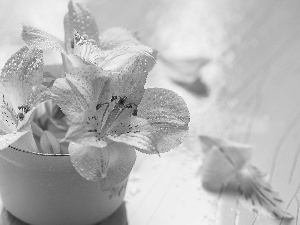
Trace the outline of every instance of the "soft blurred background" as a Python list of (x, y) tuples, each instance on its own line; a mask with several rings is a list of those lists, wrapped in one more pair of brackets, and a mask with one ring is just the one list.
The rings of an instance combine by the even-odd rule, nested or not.
[[(184, 98), (187, 103), (191, 113), (190, 133), (188, 139), (178, 148), (160, 158), (140, 155), (130, 177), (126, 195), (125, 214), (127, 218), (119, 220), (115, 217), (110, 224), (123, 224), (127, 219), (129, 225), (166, 225), (233, 224), (250, 225), (297, 224), (299, 207), (298, 192), (300, 185), (300, 165), (297, 161), (300, 150), (300, 32), (300, 2), (296, 0), (252, 0), (246, 1), (234, 0), (84, 0), (96, 18), (100, 32), (112, 26), (123, 26), (138, 32), (141, 39), (144, 43), (158, 50), (159, 54), (156, 67), (150, 72), (147, 87), (158, 86), (174, 90)], [(253, 145), (252, 163), (266, 173), (270, 174), (269, 178), (273, 186), (280, 194), (289, 210), (296, 218), (289, 223), (282, 222), (255, 214), (236, 202), (236, 196), (217, 195), (204, 190), (201, 185), (201, 164), (204, 159), (198, 138), (200, 134), (213, 135)], [(0, 36), (0, 64), (2, 68), (7, 58), (24, 45), (20, 36), (23, 24), (35, 26), (63, 39), (63, 17), (67, 10), (68, 0), (20, 0), (10, 1), (0, 0)], [(49, 51), (45, 53), (45, 64), (60, 63), (60, 55)]]

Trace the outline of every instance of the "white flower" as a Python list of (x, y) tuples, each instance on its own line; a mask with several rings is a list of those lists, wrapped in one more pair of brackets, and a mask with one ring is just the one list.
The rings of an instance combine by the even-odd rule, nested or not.
[[(9, 58), (1, 72), (0, 81), (0, 91), (1, 97), (0, 104), (0, 148), (1, 150), (13, 144), (16, 145), (22, 145), (22, 149), (27, 148), (26, 150), (32, 151), (36, 151), (37, 149), (31, 133), (30, 123), (33, 118), (35, 108), (41, 103), (50, 99), (51, 93), (46, 87), (42, 85), (43, 79), (43, 55), (41, 50), (33, 49), (29, 49), (28, 47), (24, 47)], [(22, 142), (15, 142), (22, 138)]]
[(143, 60), (138, 57), (132, 57), (120, 72), (112, 72), (108, 77), (107, 72), (93, 66), (87, 66), (73, 69), (65, 78), (60, 78), (55, 81), (52, 89), (57, 103), (72, 122), (65, 138), (70, 141), (69, 150), (72, 162), (79, 173), (87, 179), (94, 180), (104, 178), (103, 182), (106, 187), (118, 184), (127, 177), (135, 161), (135, 149), (145, 153), (152, 154), (166, 152), (178, 146), (188, 133), (189, 113), (185, 103), (182, 98), (172, 91), (160, 88), (144, 88), (148, 72)]
[(128, 59), (134, 56), (138, 56), (142, 58), (147, 66), (147, 70), (150, 71), (155, 63), (156, 51), (140, 43), (134, 34), (128, 30), (123, 28), (111, 28), (104, 32), (99, 37), (99, 32), (94, 18), (89, 11), (81, 4), (70, 1), (69, 6), (69, 10), (64, 19), (65, 35), (65, 41), (64, 43), (54, 36), (46, 32), (30, 26), (23, 26), (22, 38), (28, 46), (44, 50), (52, 49), (60, 52), (63, 56), (64, 63), (67, 68), (67, 72), (72, 67), (82, 66), (82, 62), (88, 64), (94, 64), (105, 70), (110, 70), (119, 71), (126, 63)]
[[(236, 187), (240, 195), (240, 200), (245, 200), (244, 203), (251, 203), (253, 208), (260, 213), (267, 210), (267, 213), (271, 214), (277, 218), (281, 219), (282, 218), (291, 219), (294, 217), (282, 208), (279, 206), (282, 202), (277, 193), (273, 191), (272, 187), (265, 179), (264, 175), (256, 168), (249, 163), (251, 156), (252, 147), (247, 145), (213, 137), (207, 136), (200, 136), (203, 148), (203, 152), (205, 153), (206, 157), (204, 161), (202, 178), (203, 186), (211, 190), (220, 190), (223, 186), (230, 185)], [(265, 210), (258, 210), (257, 207), (264, 207)]]

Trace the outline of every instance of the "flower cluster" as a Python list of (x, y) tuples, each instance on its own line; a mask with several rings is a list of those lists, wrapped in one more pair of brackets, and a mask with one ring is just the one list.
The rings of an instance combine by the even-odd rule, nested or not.
[[(89, 11), (82, 5), (69, 2), (69, 10), (64, 19), (65, 33), (64, 43), (51, 34), (33, 27), (24, 25), (22, 35), (27, 46), (22, 48), (9, 59), (2, 70), (0, 80), (0, 90), (2, 95), (0, 124), (1, 132), (0, 149), (12, 148), (35, 152), (39, 154), (56, 154), (69, 155), (76, 170), (85, 178), (89, 180), (101, 180), (106, 187), (115, 185), (126, 179), (136, 159), (136, 150), (149, 154), (158, 154), (166, 152), (178, 146), (184, 139), (188, 130), (189, 112), (185, 103), (182, 98), (172, 91), (161, 88), (144, 88), (148, 73), (154, 67), (156, 52), (141, 43), (133, 32), (122, 28), (111, 28), (99, 35), (95, 20)], [(43, 54), (44, 50), (53, 50), (61, 53), (63, 60), (63, 75), (43, 72)]]

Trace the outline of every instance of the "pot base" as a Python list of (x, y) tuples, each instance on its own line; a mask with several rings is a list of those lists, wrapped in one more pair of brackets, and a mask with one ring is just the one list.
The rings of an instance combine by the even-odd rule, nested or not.
[[(81, 177), (72, 166), (69, 156), (52, 156), (36, 155), (24, 152), (20, 152), (10, 149), (6, 149), (0, 152), (0, 188), (3, 204), (8, 211), (21, 220), (32, 225), (93, 225), (103, 220), (109, 216), (119, 208), (123, 201), (127, 182), (127, 179), (117, 186), (107, 190), (102, 189), (101, 181), (89, 181)], [(24, 154), (30, 154), (29, 158), (21, 156)]]

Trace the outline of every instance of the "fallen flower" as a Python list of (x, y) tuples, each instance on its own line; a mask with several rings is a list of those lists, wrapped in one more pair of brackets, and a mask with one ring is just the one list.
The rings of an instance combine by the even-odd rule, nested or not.
[(210, 190), (220, 190), (223, 186), (232, 185), (237, 188), (240, 197), (244, 199), (238, 198), (243, 202), (252, 203), (252, 207), (258, 212), (263, 212), (256, 209), (260, 206), (270, 215), (274, 216), (279, 219), (285, 218), (286, 219), (291, 219), (294, 217), (282, 208), (279, 206), (282, 202), (277, 193), (273, 191), (272, 187), (265, 179), (264, 175), (255, 167), (250, 164), (251, 153), (252, 147), (247, 145), (213, 137), (207, 136), (200, 136), (200, 138), (205, 156), (203, 167), (203, 174), (202, 178), (203, 186)]

